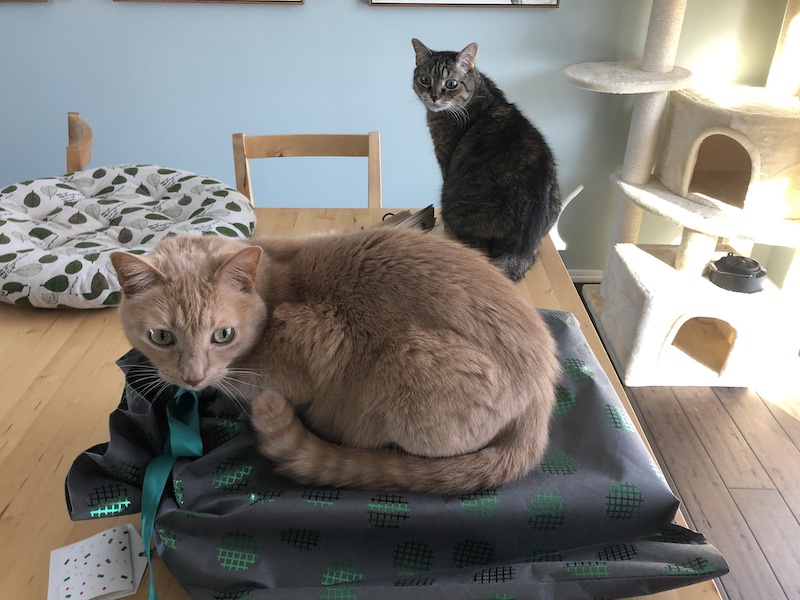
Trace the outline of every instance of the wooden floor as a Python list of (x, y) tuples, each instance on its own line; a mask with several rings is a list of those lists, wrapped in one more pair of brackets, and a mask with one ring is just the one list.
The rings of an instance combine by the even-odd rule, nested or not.
[[(800, 599), (800, 386), (799, 382), (797, 392), (793, 399), (777, 403), (750, 390), (737, 388), (659, 387), (627, 388), (627, 392), (668, 480), (681, 499), (684, 514), (693, 528), (703, 533), (727, 558), (731, 572), (717, 581), (722, 595), (730, 600), (767, 600)], [(794, 380), (800, 382), (800, 374), (794, 374)]]

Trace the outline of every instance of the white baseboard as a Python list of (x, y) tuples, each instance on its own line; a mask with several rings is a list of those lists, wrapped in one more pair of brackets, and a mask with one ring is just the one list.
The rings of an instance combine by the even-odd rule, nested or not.
[(568, 270), (569, 276), (574, 283), (600, 283), (603, 272), (602, 270), (582, 269), (577, 269), (573, 270)]

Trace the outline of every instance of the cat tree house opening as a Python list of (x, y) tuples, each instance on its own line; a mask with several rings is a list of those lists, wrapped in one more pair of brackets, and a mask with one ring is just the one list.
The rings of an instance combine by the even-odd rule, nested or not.
[(699, 194), (725, 203), (738, 208), (743, 209), (753, 171), (751, 158), (744, 146), (730, 135), (723, 133), (712, 133), (700, 142), (688, 189), (688, 195)]
[(722, 373), (733, 348), (737, 335), (736, 329), (723, 320), (712, 317), (692, 317), (680, 324), (678, 329), (671, 341), (671, 345), (681, 351), (691, 359), (710, 369), (718, 375)]

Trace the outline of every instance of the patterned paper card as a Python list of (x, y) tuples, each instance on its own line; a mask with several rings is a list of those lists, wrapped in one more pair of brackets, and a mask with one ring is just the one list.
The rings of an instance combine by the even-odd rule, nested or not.
[(48, 593), (48, 600), (90, 600), (94, 599), (113, 600), (134, 594), (138, 588), (146, 566), (141, 537), (132, 525), (128, 524), (101, 532), (89, 538), (51, 552)]

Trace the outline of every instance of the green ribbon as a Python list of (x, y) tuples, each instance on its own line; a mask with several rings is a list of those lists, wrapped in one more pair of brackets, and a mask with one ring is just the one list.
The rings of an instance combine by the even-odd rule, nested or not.
[(145, 553), (149, 569), (149, 600), (158, 600), (155, 589), (151, 557), (150, 543), (153, 533), (155, 516), (168, 479), (174, 465), (179, 457), (197, 457), (203, 455), (203, 448), (199, 427), (198, 397), (196, 392), (180, 388), (167, 404), (166, 409), (168, 425), (168, 435), (164, 453), (156, 457), (148, 464), (143, 481), (141, 510), (142, 532)]

